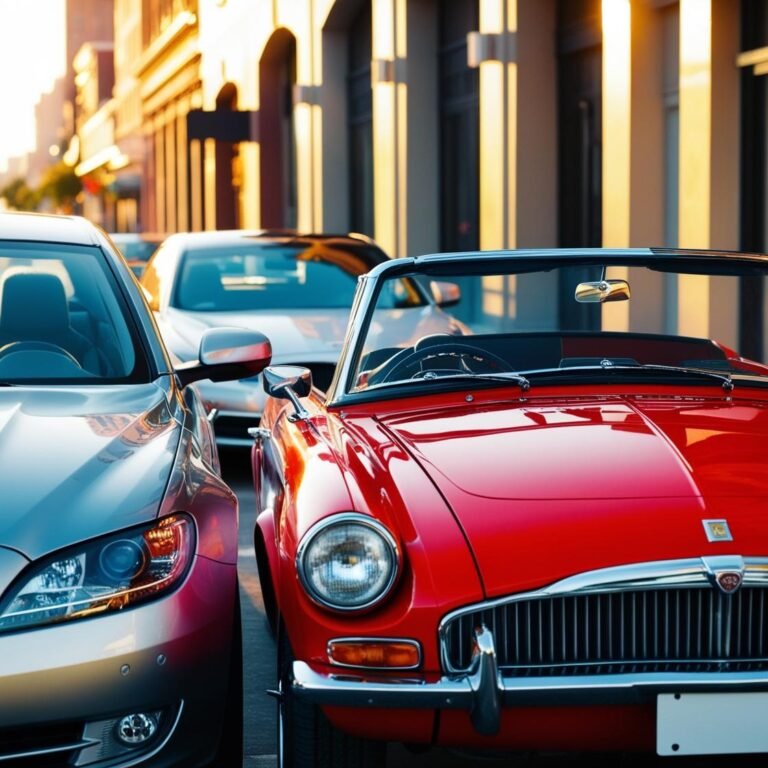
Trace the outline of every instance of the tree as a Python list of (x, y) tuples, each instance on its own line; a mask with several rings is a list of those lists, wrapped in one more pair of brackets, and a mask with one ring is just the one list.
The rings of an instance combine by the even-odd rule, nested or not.
[(63, 212), (69, 212), (73, 210), (76, 198), (82, 190), (82, 181), (75, 173), (73, 168), (62, 161), (47, 168), (38, 189), (39, 198), (49, 199), (57, 209)]
[(6, 201), (7, 207), (14, 210), (27, 211), (35, 211), (40, 201), (40, 195), (38, 191), (31, 189), (23, 178), (19, 177), (11, 181), (4, 187), (0, 191), (0, 196)]

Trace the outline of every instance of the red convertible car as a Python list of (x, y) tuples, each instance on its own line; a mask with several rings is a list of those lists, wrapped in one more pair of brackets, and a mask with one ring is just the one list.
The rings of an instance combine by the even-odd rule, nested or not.
[[(267, 611), (278, 641), (279, 759), (283, 766), (345, 765), (382, 765), (387, 741), (509, 751), (612, 751), (682, 755), (768, 752), (764, 714), (768, 705), (768, 366), (736, 353), (741, 298), (762, 290), (768, 268), (768, 255), (703, 251), (593, 249), (438, 254), (383, 263), (361, 278), (335, 379), (325, 394), (313, 387), (309, 370), (290, 366), (267, 367), (263, 380), (269, 396), (252, 451), (258, 508), (255, 547)], [(750, 344), (762, 338), (763, 327), (754, 327)], [(434, 332), (435, 317), (444, 317), (444, 331)]]

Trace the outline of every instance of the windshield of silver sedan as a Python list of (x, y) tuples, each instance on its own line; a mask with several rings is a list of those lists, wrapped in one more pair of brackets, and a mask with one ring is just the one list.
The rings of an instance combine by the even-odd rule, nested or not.
[(149, 370), (125, 301), (100, 247), (17, 242), (0, 241), (0, 381), (7, 383), (130, 383), (149, 380)]
[[(504, 271), (491, 262), (485, 271), (465, 256), (465, 272), (460, 258), (447, 270), (445, 260), (431, 272), (425, 265), (410, 275), (437, 298), (430, 307), (393, 309), (387, 304), (391, 278), (381, 278), (366, 313), (360, 319), (360, 332), (346, 380), (350, 394), (402, 386), (465, 386), (467, 382), (505, 383), (525, 390), (543, 383), (617, 382), (631, 379), (651, 383), (716, 384), (728, 392), (740, 382), (768, 383), (766, 317), (759, 318), (759, 345), (752, 334), (745, 339), (743, 298), (754, 283), (763, 291), (765, 265), (721, 258), (664, 261), (647, 257), (635, 266), (625, 260), (614, 263), (551, 261), (519, 260), (519, 271), (510, 271), (513, 260), (504, 262)], [(750, 359), (739, 351), (745, 341), (750, 348)]]
[[(323, 242), (294, 244), (247, 241), (228, 246), (203, 246), (189, 249), (183, 255), (171, 302), (178, 309), (197, 312), (281, 311), (303, 309), (348, 309), (351, 305), (359, 276), (373, 268), (383, 257), (378, 250), (366, 245), (329, 245)], [(426, 303), (424, 298), (408, 281), (395, 281), (393, 290), (387, 293), (391, 306), (416, 306)]]

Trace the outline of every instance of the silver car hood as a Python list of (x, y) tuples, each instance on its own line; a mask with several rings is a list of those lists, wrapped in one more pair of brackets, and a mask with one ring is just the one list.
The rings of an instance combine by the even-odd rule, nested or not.
[(274, 361), (278, 363), (281, 359), (297, 361), (337, 360), (346, 331), (349, 314), (349, 308), (331, 309), (292, 309), (288, 311), (208, 312), (192, 312), (169, 308), (157, 320), (167, 345), (184, 360), (197, 356), (201, 334), (207, 329), (222, 326), (240, 327), (261, 332), (269, 338), (275, 355)]
[(78, 387), (13, 387), (0, 389), (0, 548), (9, 548), (33, 560), (59, 548), (156, 517), (169, 477), (182, 429), (171, 416), (165, 392), (154, 384), (134, 385)]

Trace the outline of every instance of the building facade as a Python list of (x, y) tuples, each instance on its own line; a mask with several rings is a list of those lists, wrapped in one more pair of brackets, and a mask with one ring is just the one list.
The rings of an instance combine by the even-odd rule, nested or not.
[[(361, 232), (374, 237), (392, 256), (451, 250), (562, 246), (666, 246), (766, 250), (766, 73), (768, 69), (768, 23), (764, 0), (251, 0), (141, 0), (141, 51), (130, 58), (141, 105), (141, 219), (145, 229), (168, 231), (242, 227)], [(722, 297), (711, 280), (672, 285), (659, 277), (658, 329), (715, 336), (754, 357), (766, 357), (765, 304), (762, 290)], [(708, 327), (688, 327), (688, 305), (710, 305)], [(627, 307), (604, 314), (603, 326), (618, 330), (628, 327)], [(500, 286), (500, 302), (513, 303), (515, 286)], [(117, 74), (115, 92), (123, 88), (124, 76)]]

